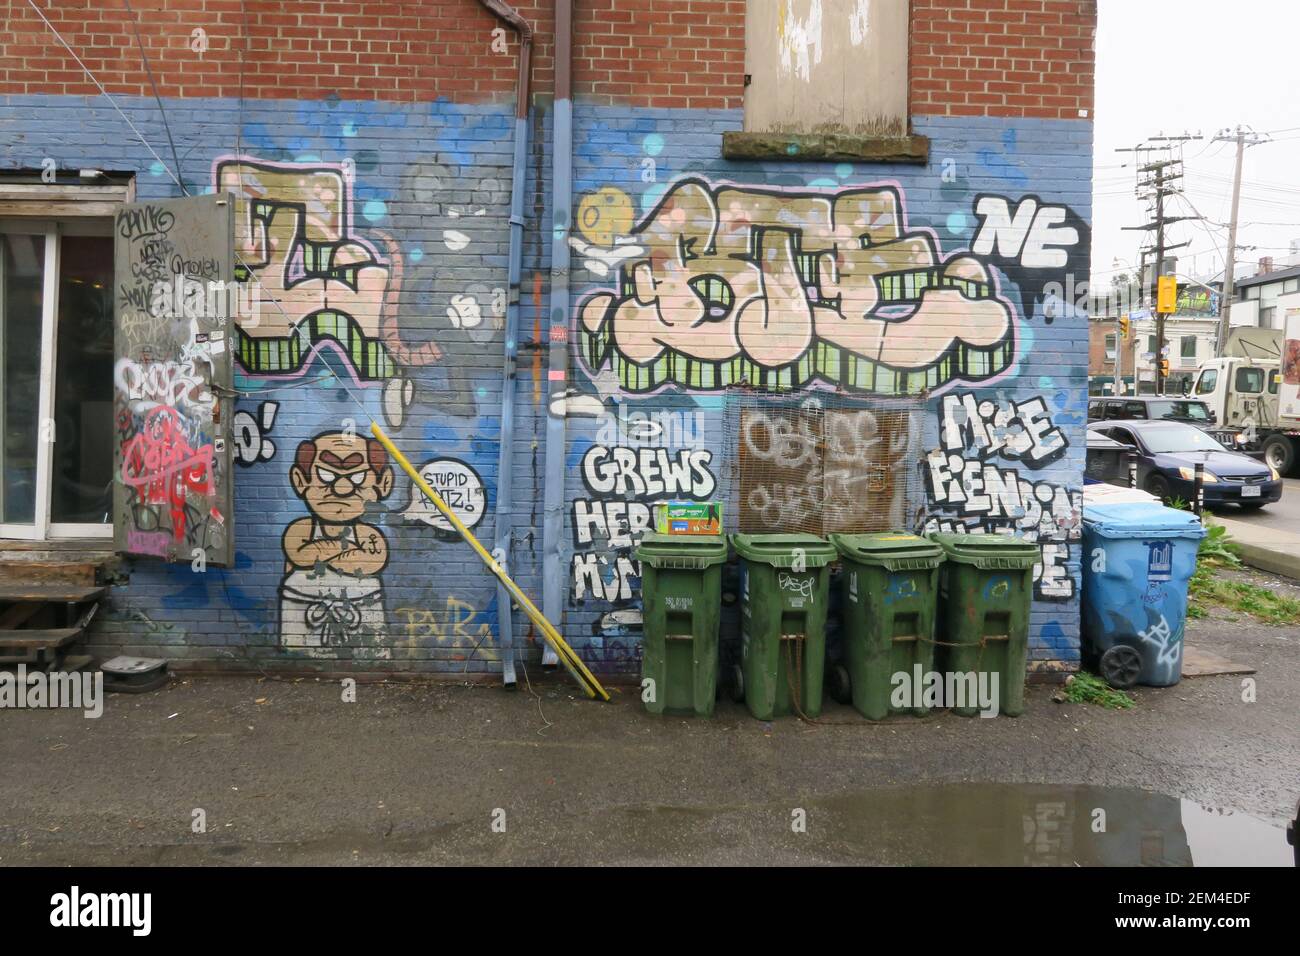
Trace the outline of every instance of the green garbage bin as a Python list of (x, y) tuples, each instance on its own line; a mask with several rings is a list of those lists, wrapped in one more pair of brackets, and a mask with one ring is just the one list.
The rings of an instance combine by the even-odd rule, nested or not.
[(741, 573), (742, 663), (740, 673), (745, 702), (751, 714), (762, 721), (796, 712), (816, 718), (821, 712), (829, 586), (829, 565), (836, 557), (836, 549), (820, 537), (804, 534), (735, 534), (730, 539), (742, 561)]
[(646, 532), (635, 552), (642, 565), (643, 620), (642, 697), (650, 713), (711, 716), (716, 696), (721, 598), (721, 567), (727, 557), (727, 543), (722, 535), (683, 536)]
[(943, 561), (942, 547), (915, 534), (893, 532), (864, 534), (832, 534), (828, 537), (843, 559), (842, 592), (844, 650), (853, 707), (865, 717), (879, 721), (892, 712), (911, 710), (920, 716), (929, 709), (919, 704), (905, 707), (890, 706), (894, 673), (905, 673), (910, 681), (933, 670), (935, 615), (939, 568)]
[[(991, 681), (991, 675), (998, 674), (999, 713), (1017, 717), (1023, 710), (1033, 566), (1041, 559), (1038, 545), (1009, 535), (946, 533), (935, 532), (929, 535), (945, 552), (939, 590), (940, 622), (936, 670), (946, 678), (951, 674), (975, 674), (977, 680)], [(966, 705), (953, 707), (958, 714), (969, 717), (979, 710), (967, 693)]]

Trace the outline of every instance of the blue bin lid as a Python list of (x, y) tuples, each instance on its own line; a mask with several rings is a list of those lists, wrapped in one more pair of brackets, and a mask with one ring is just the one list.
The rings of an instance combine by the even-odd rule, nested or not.
[(1206, 531), (1200, 520), (1194, 514), (1151, 502), (1109, 502), (1092, 504), (1085, 503), (1082, 517), (1085, 525), (1091, 532), (1107, 537), (1116, 538), (1187, 537), (1197, 539), (1204, 537)]

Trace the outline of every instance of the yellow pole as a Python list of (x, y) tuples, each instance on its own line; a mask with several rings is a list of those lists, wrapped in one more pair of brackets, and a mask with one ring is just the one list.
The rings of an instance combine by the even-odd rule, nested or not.
[(606, 701), (610, 699), (608, 693), (554, 627), (506, 572), (415, 469), (376, 422), (371, 421), (370, 431), (408, 475), (416, 486), (422, 491), (477, 553), (488, 568), (503, 584), (527, 614), (589, 697), (599, 696)]

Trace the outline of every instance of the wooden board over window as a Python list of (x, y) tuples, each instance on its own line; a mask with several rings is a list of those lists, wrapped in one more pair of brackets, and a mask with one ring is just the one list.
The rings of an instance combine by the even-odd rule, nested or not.
[(908, 133), (908, 70), (909, 0), (746, 0), (746, 72), (749, 76), (744, 105), (744, 131), (754, 133), (846, 134), (850, 136), (902, 137)]

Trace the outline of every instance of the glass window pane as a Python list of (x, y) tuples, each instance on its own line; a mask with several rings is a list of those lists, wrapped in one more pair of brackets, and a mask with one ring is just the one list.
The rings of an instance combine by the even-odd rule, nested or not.
[(1241, 367), (1236, 371), (1235, 387), (1238, 392), (1258, 393), (1263, 391), (1264, 383), (1264, 369), (1253, 367)]
[(61, 236), (55, 393), (56, 440), (53, 451), (51, 518), (52, 522), (108, 523), (111, 516), (113, 445), (113, 239), (107, 236)]
[(41, 235), (0, 234), (0, 431), (0, 467), (3, 473), (3, 484), (0, 490), (0, 513), (5, 523), (32, 524), (35, 519), (39, 427), (40, 367), (45, 236)]

